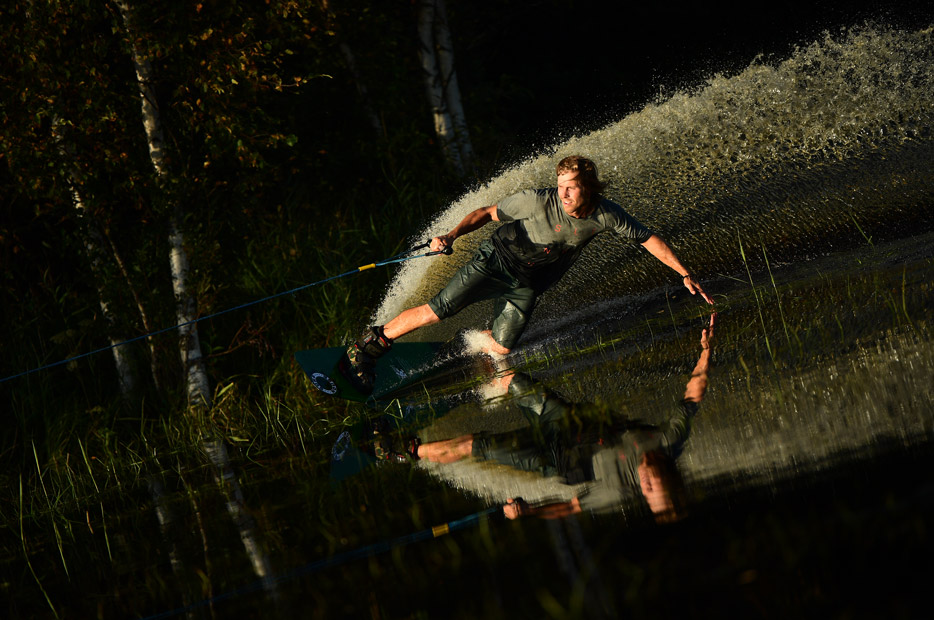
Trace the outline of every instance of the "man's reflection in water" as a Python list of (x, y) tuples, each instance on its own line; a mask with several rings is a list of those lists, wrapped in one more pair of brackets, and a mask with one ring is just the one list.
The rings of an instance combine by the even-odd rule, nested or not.
[(597, 512), (612, 512), (639, 491), (657, 520), (661, 522), (680, 519), (684, 516), (686, 497), (682, 478), (675, 464), (689, 435), (692, 421), (706, 392), (711, 355), (710, 343), (713, 336), (715, 313), (701, 336), (701, 353), (682, 398), (666, 423), (658, 425), (623, 422), (588, 432), (574, 413), (574, 406), (521, 374), (502, 377), (519, 405), (533, 423), (532, 429), (499, 436), (471, 435), (413, 446), (416, 458), (441, 463), (450, 463), (469, 456), (491, 460), (525, 470), (561, 476), (570, 484), (586, 482), (585, 491), (570, 501), (533, 506), (520, 499), (509, 499), (503, 508), (505, 516), (511, 519), (529, 515), (544, 518), (557, 518), (587, 510)]

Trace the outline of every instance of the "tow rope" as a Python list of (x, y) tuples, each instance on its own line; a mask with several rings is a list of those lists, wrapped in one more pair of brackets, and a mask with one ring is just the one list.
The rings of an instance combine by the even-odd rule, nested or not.
[(293, 579), (355, 560), (371, 557), (398, 547), (439, 537), (454, 531), (478, 524), (482, 519), (503, 514), (502, 505), (495, 505), (468, 516), (420, 531), (342, 553), (299, 567), (278, 575), (257, 580), (252, 583), (234, 590), (181, 607), (146, 617), (142, 620), (155, 620), (179, 615), (210, 604), (267, 588), (274, 584)]
[(129, 344), (197, 323), (206, 320), (215, 318), (228, 313), (240, 310), (281, 297), (295, 294), (306, 289), (374, 268), (402, 262), (414, 259), (452, 253), (452, 249), (449, 245), (438, 251), (432, 251), (415, 255), (410, 254), (431, 246), (430, 241), (380, 261), (359, 267), (338, 275), (332, 276), (279, 293), (246, 303), (169, 327), (158, 330), (117, 343), (106, 346), (72, 357), (28, 370), (0, 379), (1, 383), (82, 359)]

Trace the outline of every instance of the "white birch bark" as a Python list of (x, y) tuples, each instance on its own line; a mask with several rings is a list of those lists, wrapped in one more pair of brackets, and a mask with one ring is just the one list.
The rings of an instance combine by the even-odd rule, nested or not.
[[(178, 225), (177, 217), (173, 216), (169, 222), (170, 264), (176, 303), (176, 317), (179, 325), (181, 358), (186, 372), (189, 404), (211, 407), (211, 396), (196, 324), (196, 309), (194, 300), (188, 291), (187, 281), (189, 266), (183, 235)], [(139, 87), (143, 123), (152, 164), (159, 179), (166, 179), (168, 172), (164, 151), (164, 142), (160, 115), (152, 87), (151, 66), (133, 42), (130, 8), (123, 0), (117, 2), (131, 45), (131, 49)]]
[(436, 0), (421, 0), (418, 9), (419, 54), (427, 95), (434, 123), (434, 129), (447, 159), (458, 175), (462, 177), (465, 173), (464, 164), (457, 146), (455, 128), (448, 109), (447, 100), (444, 93), (444, 84), (435, 44)]
[[(87, 211), (81, 195), (77, 188), (77, 178), (75, 169), (72, 165), (68, 172), (68, 184), (73, 204), (79, 220), (79, 228), (83, 234), (83, 239), (98, 295), (101, 312), (108, 326), (107, 336), (117, 372), (120, 391), (124, 399), (129, 399), (137, 385), (136, 376), (129, 358), (127, 346), (115, 346), (124, 340), (116, 338), (113, 330), (116, 320), (104, 291), (102, 273), (100, 266), (102, 246), (100, 233), (87, 216)], [(70, 160), (70, 156), (63, 143), (60, 128), (63, 121), (56, 113), (53, 118), (51, 132), (53, 141), (64, 161)], [(27, 2), (26, 13), (27, 19), (32, 20), (32, 2)]]
[[(137, 388), (137, 379), (129, 355), (129, 345), (116, 346), (125, 338), (116, 338), (113, 331), (117, 322), (109, 304), (101, 279), (100, 254), (102, 250), (99, 236), (92, 223), (86, 221), (83, 226), (85, 234), (83, 239), (91, 265), (91, 269), (98, 295), (100, 309), (108, 328), (107, 336), (118, 375), (120, 391), (124, 399), (130, 399)], [(80, 219), (87, 220), (85, 207), (80, 194), (76, 189), (72, 187), (72, 201)]]
[[(120, 253), (112, 239), (105, 231), (103, 236), (105, 237), (111, 249), (112, 256), (126, 284), (127, 288), (132, 294), (142, 325), (143, 329), (147, 334), (153, 332), (154, 330), (129, 273), (122, 258)], [(157, 390), (161, 388), (157, 366), (156, 350), (153, 336), (148, 336), (146, 340), (150, 353), (150, 371), (152, 376), (153, 384)]]
[(456, 147), (459, 152), (460, 158), (465, 168), (470, 169), (473, 163), (474, 156), (454, 65), (454, 50), (447, 19), (446, 6), (444, 0), (435, 0), (436, 4), (434, 24), (434, 31), (442, 85), (444, 96), (454, 129)]
[(256, 523), (246, 506), (244, 495), (231, 463), (225, 443), (220, 440), (205, 440), (204, 449), (214, 466), (216, 479), (226, 498), (226, 508), (236, 527), (254, 572), (262, 581), (264, 588), (274, 601), (278, 600), (279, 592), (273, 576), (272, 566), (268, 556), (263, 550), (256, 528)]
[[(101, 235), (89, 217), (82, 197), (77, 188), (76, 175), (72, 166), (68, 174), (68, 183), (74, 209), (78, 217), (80, 230), (98, 295), (100, 310), (108, 327), (107, 335), (117, 372), (120, 391), (124, 399), (129, 399), (137, 387), (136, 376), (129, 358), (128, 345), (116, 346), (125, 339), (116, 337), (114, 331), (117, 320), (110, 307), (103, 284), (103, 270), (101, 266), (103, 247)], [(63, 144), (60, 129), (62, 121), (57, 115), (52, 121), (52, 136), (60, 154), (67, 160), (69, 156)]]
[[(189, 270), (188, 258), (184, 248), (184, 240), (175, 217), (169, 223), (170, 258), (178, 321), (181, 326), (182, 359), (187, 371), (189, 404), (211, 407), (211, 396), (195, 323), (195, 302), (189, 294), (186, 281)], [(264, 587), (272, 594), (274, 599), (278, 598), (275, 583), (271, 578), (271, 566), (267, 556), (263, 553), (255, 532), (255, 523), (246, 509), (242, 491), (233, 471), (225, 445), (222, 440), (206, 439), (202, 445), (215, 467), (216, 476), (227, 497), (227, 509), (238, 528), (242, 542), (256, 574), (263, 579)], [(164, 144), (159, 114), (151, 84), (151, 67), (134, 46), (132, 50), (140, 91), (143, 119), (152, 162), (158, 177), (163, 180), (168, 172), (163, 150)], [(117, 3), (131, 40), (133, 34), (128, 6), (122, 0)]]

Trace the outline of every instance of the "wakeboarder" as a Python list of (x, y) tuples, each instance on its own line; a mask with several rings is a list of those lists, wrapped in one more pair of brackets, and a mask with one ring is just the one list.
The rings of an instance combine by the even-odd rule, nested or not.
[(691, 294), (701, 296), (709, 305), (714, 302), (665, 241), (630, 215), (619, 205), (602, 196), (606, 184), (599, 180), (595, 163), (581, 156), (568, 156), (556, 165), (557, 187), (523, 191), (503, 199), (499, 203), (474, 210), (449, 232), (431, 240), (431, 251), (442, 251), (452, 248), (455, 240), (480, 228), (491, 221), (504, 223), (489, 238), (481, 243), (475, 256), (455, 274), (446, 286), (425, 304), (407, 309), (384, 325), (369, 327), (361, 338), (349, 346), (338, 366), (339, 371), (363, 394), (372, 394), (377, 359), (390, 349), (394, 340), (425, 326), (454, 315), (472, 303), (487, 299), (495, 300), (492, 327), (484, 333), (489, 338), (483, 348), (485, 352), (504, 355), (512, 350), (522, 334), (540, 295), (559, 280), (577, 259), (588, 243), (598, 234), (608, 230), (641, 244), (654, 257), (675, 271)]

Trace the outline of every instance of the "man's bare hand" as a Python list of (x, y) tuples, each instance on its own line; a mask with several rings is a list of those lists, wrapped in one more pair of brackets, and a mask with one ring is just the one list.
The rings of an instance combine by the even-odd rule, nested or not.
[(706, 349), (710, 348), (710, 342), (714, 336), (714, 326), (717, 313), (713, 312), (710, 317), (709, 326), (702, 331), (701, 340), (700, 342), (702, 349)]
[(683, 282), (686, 288), (690, 291), (692, 295), (700, 294), (703, 299), (709, 304), (714, 304), (714, 302), (710, 296), (706, 293), (692, 275), (688, 275), (683, 278)]
[(528, 513), (531, 507), (521, 498), (508, 498), (506, 503), (503, 507), (503, 511), (506, 518), (513, 520)]
[(434, 252), (439, 252), (443, 251), (447, 248), (453, 248), (455, 238), (449, 234), (439, 236), (432, 239), (430, 245), (430, 250)]

